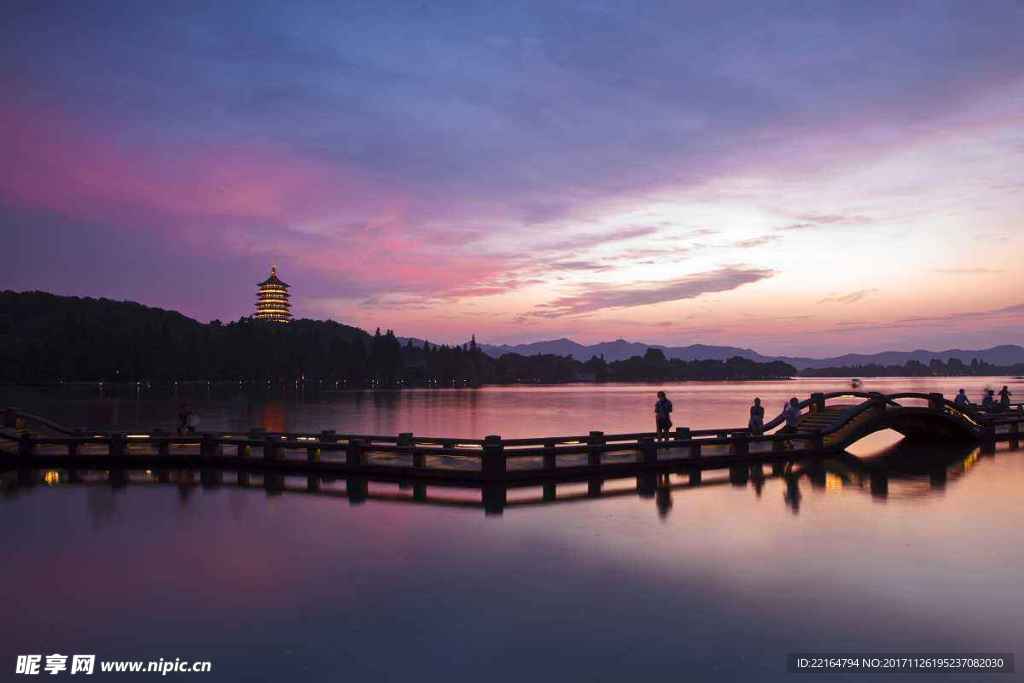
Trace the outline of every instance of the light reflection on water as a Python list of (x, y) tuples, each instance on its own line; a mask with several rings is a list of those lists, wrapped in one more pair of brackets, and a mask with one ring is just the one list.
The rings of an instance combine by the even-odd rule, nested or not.
[[(889, 448), (878, 437), (860, 462), (843, 458), (791, 468), (788, 477), (732, 477), (728, 471), (705, 472), (700, 487), (675, 474), (651, 496), (637, 495), (635, 479), (605, 481), (596, 500), (588, 483), (557, 486), (558, 503), (545, 503), (541, 487), (510, 491), (503, 515), (484, 516), (478, 490), (428, 488), (425, 494), (447, 504), (421, 503), (414, 488), (370, 482), (364, 503), (353, 504), (344, 481), (311, 483), (292, 476), (269, 492), (256, 474), (249, 488), (237, 489), (233, 473), (176, 473), (162, 484), (159, 474), (80, 473), (84, 483), (67, 483), (68, 472), (8, 473), (0, 503), (0, 532), (5, 540), (0, 659), (9, 663), (18, 652), (95, 652), (108, 657), (212, 658), (217, 680), (392, 680), (416, 678), (466, 680), (631, 680), (649, 675), (690, 679), (782, 680), (786, 653), (797, 651), (1015, 651), (1024, 605), (1018, 581), (1024, 557), (1019, 498), (1024, 481), (1024, 457), (1001, 447), (992, 457), (975, 450)], [(569, 390), (523, 392), (536, 408), (525, 433), (576, 431), (580, 423), (552, 421), (543, 413), (554, 405), (589, 419), (596, 415)], [(353, 414), (333, 403), (283, 403), (291, 429)], [(379, 425), (431, 422), (402, 401), (369, 419)], [(599, 400), (621, 408), (650, 392), (631, 387)], [(635, 429), (632, 416), (607, 413), (607, 431)], [(716, 389), (686, 413), (710, 421)], [(486, 430), (492, 416), (459, 416), (450, 424)], [(510, 416), (526, 410), (516, 400), (486, 409)], [(223, 413), (243, 414), (243, 404), (227, 402)], [(728, 409), (731, 421), (745, 402)]]

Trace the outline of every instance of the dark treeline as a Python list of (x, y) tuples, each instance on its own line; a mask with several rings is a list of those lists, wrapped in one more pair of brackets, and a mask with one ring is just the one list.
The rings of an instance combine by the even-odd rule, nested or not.
[(945, 362), (940, 359), (933, 359), (927, 364), (914, 360), (909, 361), (903, 365), (890, 365), (886, 366), (874, 364), (855, 366), (829, 367), (816, 369), (804, 369), (800, 374), (804, 376), (819, 377), (917, 377), (940, 376), (992, 376), (1024, 374), (1024, 364), (1005, 366), (999, 366), (980, 361), (976, 358), (968, 364), (954, 357)]
[(474, 341), (464, 345), (402, 344), (391, 330), (369, 334), (357, 328), (329, 321), (299, 320), (283, 325), (243, 318), (236, 322), (203, 324), (175, 312), (111, 300), (56, 296), (39, 292), (1, 292), (0, 297), (0, 382), (45, 383), (64, 381), (169, 381), (214, 380), (333, 381), (353, 387), (378, 386), (475, 386), (492, 383), (558, 383), (576, 381), (644, 381), (788, 378), (797, 372), (792, 366), (780, 362), (758, 363), (742, 358), (685, 362), (666, 359), (662, 351), (651, 349), (642, 357), (608, 363), (599, 357), (583, 363), (566, 356), (508, 354), (496, 359), (483, 354)]

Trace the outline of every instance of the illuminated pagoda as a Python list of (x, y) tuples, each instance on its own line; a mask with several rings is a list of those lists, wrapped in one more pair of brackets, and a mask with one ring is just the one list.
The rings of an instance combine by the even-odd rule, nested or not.
[(269, 277), (259, 284), (258, 299), (256, 306), (255, 319), (275, 322), (289, 322), (291, 318), (289, 296), (289, 285), (278, 278), (275, 265)]

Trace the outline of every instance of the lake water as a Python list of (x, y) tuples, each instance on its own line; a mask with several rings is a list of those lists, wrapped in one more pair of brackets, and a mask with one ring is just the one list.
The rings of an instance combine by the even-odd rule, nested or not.
[[(13, 672), (17, 653), (96, 653), (100, 659), (209, 659), (214, 673), (177, 676), (199, 680), (437, 680), (470, 681), (783, 680), (790, 652), (1020, 652), (1024, 619), (1023, 454), (1000, 447), (993, 456), (952, 446), (909, 451), (884, 435), (858, 445), (866, 467), (837, 460), (790, 481), (773, 477), (736, 484), (709, 471), (698, 488), (676, 474), (655, 498), (637, 496), (632, 480), (608, 481), (599, 499), (586, 497), (587, 485), (559, 485), (557, 502), (544, 504), (539, 491), (517, 491), (500, 517), (482, 514), (477, 491), (437, 491), (437, 504), (419, 501), (398, 485), (376, 484), (363, 504), (343, 496), (341, 482), (292, 480), (284, 493), (235, 486), (233, 472), (216, 479), (177, 472), (169, 483), (139, 472), (127, 483), (104, 472), (85, 472), (69, 484), (67, 473), (5, 473), (0, 530), (5, 543), (0, 599), (0, 680)], [(360, 393), (307, 390), (241, 391), (236, 387), (125, 388), (0, 389), (0, 400), (74, 426), (133, 428), (172, 427), (179, 403), (188, 400), (202, 417), (204, 430), (257, 426), (275, 429), (472, 436), (514, 436), (650, 430), (655, 386), (586, 386)], [(788, 397), (849, 386), (842, 380), (801, 380), (788, 382), (679, 384), (664, 387), (676, 404), (675, 423), (698, 428), (745, 424), (750, 397), (761, 396), (773, 415)], [(999, 378), (866, 380), (865, 390), (954, 393), (961, 385), (976, 399), (984, 386), (1008, 385), (1020, 397), (1024, 384)], [(949, 674), (948, 680), (979, 680), (985, 677)]]

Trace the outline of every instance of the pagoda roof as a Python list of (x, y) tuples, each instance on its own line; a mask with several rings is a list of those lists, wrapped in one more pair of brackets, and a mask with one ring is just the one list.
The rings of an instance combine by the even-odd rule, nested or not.
[(258, 286), (272, 285), (276, 285), (288, 288), (289, 285), (277, 277), (276, 268), (272, 268), (270, 276), (264, 281), (260, 282)]

